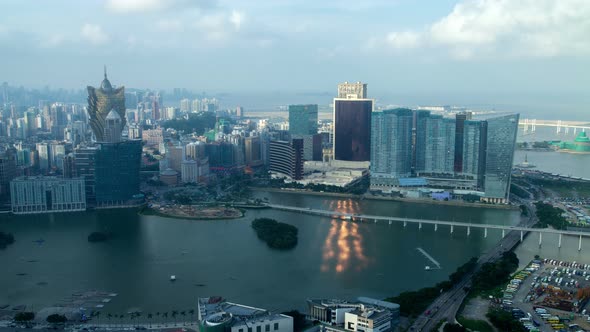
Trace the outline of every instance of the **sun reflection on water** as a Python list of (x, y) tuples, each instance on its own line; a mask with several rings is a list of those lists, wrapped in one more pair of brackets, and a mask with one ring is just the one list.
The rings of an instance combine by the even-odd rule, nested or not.
[[(329, 231), (324, 243), (321, 271), (326, 272), (332, 271), (340, 273), (352, 268), (359, 271), (367, 267), (368, 263), (368, 258), (364, 253), (363, 242), (363, 238), (359, 230), (359, 225), (356, 221), (352, 221), (339, 219), (332, 219)], [(329, 205), (329, 209), (339, 213), (344, 213), (352, 215), (356, 214), (359, 210), (359, 203), (350, 199), (345, 200), (331, 201)]]

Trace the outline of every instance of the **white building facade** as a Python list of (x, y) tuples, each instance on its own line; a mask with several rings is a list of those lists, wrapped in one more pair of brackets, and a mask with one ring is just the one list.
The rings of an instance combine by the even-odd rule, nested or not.
[(39, 176), (37, 177), (19, 177), (10, 182), (11, 198), (11, 211), (15, 214), (29, 214), (59, 212), (86, 211), (86, 200), (85, 183), (83, 178), (63, 179), (55, 177), (49, 177)]

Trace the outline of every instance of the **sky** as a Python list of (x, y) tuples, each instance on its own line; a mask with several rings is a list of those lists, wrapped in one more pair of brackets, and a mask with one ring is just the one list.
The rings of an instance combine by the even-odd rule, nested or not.
[(383, 99), (390, 103), (496, 105), (501, 108), (526, 106), (530, 109), (561, 110), (590, 115), (590, 1), (586, 0), (210, 0), (58, 0), (46, 1), (24, 0), (1, 0), (0, 5), (0, 81), (29, 87), (76, 88), (100, 84), (103, 66), (107, 64), (111, 83), (128, 87), (166, 89), (181, 87), (193, 90), (256, 94), (272, 92), (335, 92), (337, 83), (345, 81), (360, 81), (368, 83), (369, 96)]

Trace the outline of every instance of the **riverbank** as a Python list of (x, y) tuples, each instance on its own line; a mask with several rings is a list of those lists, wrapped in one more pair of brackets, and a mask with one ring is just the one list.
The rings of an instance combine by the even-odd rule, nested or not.
[(265, 187), (250, 187), (249, 189), (253, 191), (266, 192), (291, 193), (301, 195), (349, 198), (363, 200), (363, 199), (379, 201), (394, 201), (406, 203), (432, 205), (444, 205), (451, 206), (488, 208), (508, 210), (518, 210), (519, 206), (509, 205), (500, 205), (477, 203), (471, 203), (460, 201), (443, 201), (422, 199), (395, 197), (390, 197), (376, 196), (368, 194), (362, 195), (358, 195), (342, 193), (319, 192), (291, 189), (281, 189)]
[(139, 215), (154, 215), (168, 218), (198, 220), (222, 220), (243, 218), (244, 214), (243, 210), (231, 207), (215, 206), (217, 207), (205, 206), (207, 207), (191, 205), (172, 205), (174, 206), (158, 207), (147, 207), (139, 211)]

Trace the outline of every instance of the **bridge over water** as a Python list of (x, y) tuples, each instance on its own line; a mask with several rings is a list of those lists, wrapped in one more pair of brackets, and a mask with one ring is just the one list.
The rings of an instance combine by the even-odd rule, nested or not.
[(566, 133), (573, 129), (574, 135), (578, 129), (579, 130), (589, 132), (590, 130), (590, 121), (583, 122), (581, 121), (574, 121), (552, 120), (544, 120), (530, 119), (524, 118), (526, 119), (520, 119), (519, 126), (522, 127), (525, 133), (534, 133), (537, 126), (544, 127), (554, 127), (557, 133), (561, 133), (563, 131)]
[(546, 228), (536, 228), (517, 226), (489, 224), (466, 223), (464, 222), (423, 219), (370, 215), (345, 213), (319, 209), (297, 207), (273, 204), (267, 204), (268, 207), (279, 210), (315, 215), (337, 219), (355, 221), (361, 221), (378, 223), (379, 222), (391, 224), (396, 223), (402, 223), (405, 228), (408, 223), (417, 224), (419, 229), (422, 229), (423, 225), (433, 225), (435, 231), (437, 231), (439, 225), (450, 226), (450, 233), (454, 232), (456, 227), (460, 227), (465, 229), (468, 236), (470, 235), (472, 229), (483, 229), (485, 238), (488, 234), (488, 229), (496, 229), (501, 230), (503, 239), (506, 235), (506, 231), (513, 231), (520, 232), (520, 241), (522, 242), (526, 233), (531, 232), (536, 232), (539, 236), (539, 246), (542, 242), (543, 234), (554, 234), (558, 235), (558, 247), (561, 247), (563, 235), (579, 237), (578, 250), (582, 250), (582, 237), (590, 237), (590, 232), (571, 231)]

